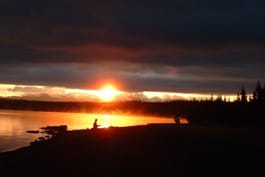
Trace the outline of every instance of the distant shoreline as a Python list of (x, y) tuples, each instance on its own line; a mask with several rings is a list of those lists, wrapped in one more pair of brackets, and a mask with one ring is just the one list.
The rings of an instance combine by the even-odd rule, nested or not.
[(84, 113), (116, 113), (157, 116), (168, 116), (166, 117), (182, 116), (187, 117), (193, 125), (250, 125), (265, 126), (265, 120), (262, 116), (265, 115), (265, 103), (254, 103), (228, 102), (196, 101), (186, 101), (164, 102), (142, 102), (138, 101), (118, 102), (108, 102), (104, 103), (94, 102), (53, 102), (37, 101), (15, 100), (0, 99), (0, 109), (19, 110), (38, 111), (61, 112)]

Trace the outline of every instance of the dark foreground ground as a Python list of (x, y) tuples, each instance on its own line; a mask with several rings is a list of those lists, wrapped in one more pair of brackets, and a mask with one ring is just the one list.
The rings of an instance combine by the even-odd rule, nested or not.
[(187, 177), (194, 176), (231, 176), (235, 177), (244, 176), (265, 176), (265, 129), (261, 127), (206, 127), (174, 125), (158, 126), (152, 126), (142, 126), (119, 128), (113, 128), (93, 130), (70, 131), (47, 141), (42, 142), (11, 152), (0, 154), (0, 176), (63, 176), (67, 177), (76, 176), (91, 176), (95, 177), (122, 176), (144, 176), (148, 177), (157, 176), (183, 176)]

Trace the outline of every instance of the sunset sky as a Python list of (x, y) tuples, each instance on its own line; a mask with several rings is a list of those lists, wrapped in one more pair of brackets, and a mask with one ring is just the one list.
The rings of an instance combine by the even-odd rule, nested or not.
[(121, 1), (99, 0), (95, 1), (75, 0), (47, 0), (43, 1), (29, 0), (0, 0), (0, 97), (9, 97), (46, 100), (68, 100), (95, 101), (100, 100), (95, 90), (99, 90), (106, 84), (111, 83), (118, 90), (117, 99), (126, 100), (136, 99), (149, 100), (162, 100), (183, 99), (213, 94), (234, 95), (244, 86), (249, 94), (254, 90), (257, 80), (265, 82), (265, 2), (260, 0), (224, 0), (220, 1), (206, 0), (138, 0)]

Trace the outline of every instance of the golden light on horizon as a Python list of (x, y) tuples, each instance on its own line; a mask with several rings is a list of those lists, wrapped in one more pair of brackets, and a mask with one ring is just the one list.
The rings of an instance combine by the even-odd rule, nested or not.
[[(171, 92), (155, 91), (146, 91), (132, 92), (124, 90), (120, 92), (121, 85), (116, 82), (112, 81), (110, 82), (100, 82), (101, 86), (99, 86), (96, 90), (60, 87), (54, 86), (30, 85), (0, 84), (0, 97), (5, 98), (11, 98), (31, 100), (48, 101), (98, 101), (102, 102), (123, 101), (137, 100), (150, 101), (162, 101), (185, 100), (191, 101), (194, 100), (217, 100), (220, 94), (216, 94), (192, 93)], [(223, 94), (222, 99), (228, 102), (233, 102), (237, 100), (237, 94)], [(252, 96), (248, 93), (248, 97)]]
[(97, 96), (99, 96), (100, 99), (105, 102), (109, 102), (114, 101), (116, 95), (120, 93), (119, 92), (115, 86), (112, 84), (108, 83), (104, 85), (103, 85), (101, 89), (98, 91)]

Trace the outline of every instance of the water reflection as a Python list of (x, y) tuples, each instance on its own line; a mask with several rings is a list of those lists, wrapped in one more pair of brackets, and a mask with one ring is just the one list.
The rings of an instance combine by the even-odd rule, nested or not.
[(179, 123), (182, 124), (189, 124), (189, 120), (185, 117), (180, 117), (179, 119)]
[(48, 112), (20, 111), (5, 110), (0, 110), (0, 152), (13, 149), (24, 146), (29, 145), (29, 142), (34, 140), (43, 135), (41, 134), (30, 134), (25, 132), (28, 130), (35, 130), (48, 125), (50, 126), (67, 125), (68, 130), (92, 128), (94, 119), (98, 118), (98, 123), (101, 128), (106, 127), (112, 126), (116, 126), (120, 127), (125, 126), (142, 125), (150, 123), (174, 123), (174, 119), (166, 117), (139, 116), (133, 115), (109, 114), (98, 114), (76, 113), (70, 113)]
[(165, 117), (161, 117), (143, 116), (138, 116), (126, 115), (108, 114), (88, 114), (87, 117), (89, 125), (88, 128), (92, 128), (93, 121), (94, 119), (92, 118), (96, 118), (98, 119), (98, 123), (100, 126), (101, 127), (107, 127), (111, 126), (120, 127), (138, 125), (144, 125), (150, 123), (174, 123), (174, 120), (171, 118)]

